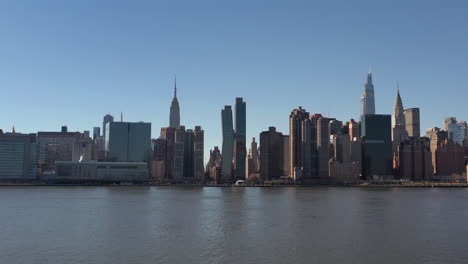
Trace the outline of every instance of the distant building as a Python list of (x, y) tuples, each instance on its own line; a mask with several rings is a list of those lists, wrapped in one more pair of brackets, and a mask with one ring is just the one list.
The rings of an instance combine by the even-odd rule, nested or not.
[(165, 163), (164, 161), (165, 170), (163, 179), (167, 180), (171, 180), (174, 179), (175, 167), (175, 159), (174, 161), (175, 153), (175, 136), (176, 128), (168, 127), (162, 127), (160, 133), (160, 139), (162, 139), (166, 140), (165, 151), (166, 151), (165, 156)]
[[(359, 139), (354, 137), (354, 142), (350, 141), (349, 135), (339, 133), (331, 136), (334, 156), (330, 159), (329, 164), (329, 175), (331, 183), (355, 183), (358, 181), (361, 174), (361, 160), (360, 145), (356, 150), (356, 146), (351, 145)], [(353, 151), (358, 152), (353, 155)]]
[(290, 115), (289, 120), (289, 140), (290, 170), (289, 168), (290, 177), (296, 180), (300, 180), (303, 178), (311, 178), (312, 142), (313, 138), (311, 124), (309, 117), (309, 113), (299, 105), (299, 108), (293, 110)]
[(465, 171), (464, 152), (462, 145), (457, 144), (451, 139), (449, 139), (448, 132), (446, 131), (434, 129), (434, 133), (432, 133), (430, 141), (430, 147), (432, 155), (433, 174), (437, 176), (450, 176), (454, 174), (458, 174), (461, 175)]
[(391, 115), (364, 115), (362, 121), (362, 147), (363, 155), (363, 176), (367, 179), (372, 179), (375, 177), (383, 177), (388, 178), (393, 177), (392, 167), (393, 166), (391, 132)]
[(210, 158), (207, 164), (206, 169), (206, 173), (209, 179), (213, 181), (220, 182), (221, 182), (221, 169), (222, 159), (221, 152), (217, 146), (215, 146), (213, 150), (210, 150)]
[(372, 82), (372, 74), (369, 68), (369, 72), (367, 76), (367, 80), (364, 87), (364, 91), (363, 94), (361, 98), (361, 116), (372, 114), (375, 114), (375, 101), (374, 90), (374, 86)]
[(432, 166), (432, 156), (430, 148), (430, 142), (429, 138), (423, 137), (410, 137), (399, 143), (396, 159), (396, 164), (395, 168), (397, 168), (399, 173), (400, 178), (405, 179), (417, 181), (426, 180), (431, 180), (433, 171)]
[(246, 102), (243, 101), (243, 98), (236, 98), (235, 111), (235, 117), (234, 148), (234, 168), (236, 180), (245, 180), (245, 172), (246, 148)]
[(37, 152), (36, 134), (5, 133), (0, 131), (0, 179), (33, 179), (37, 177)]
[(457, 122), (457, 121), (455, 117), (449, 117), (444, 120), (444, 130), (448, 132), (448, 139), (449, 139), (453, 140), (456, 144), (463, 145), (465, 144), (465, 140), (467, 139), (468, 127), (466, 122)]
[(93, 130), (93, 140), (96, 140), (96, 138), (100, 137), (100, 127), (94, 127)]
[(203, 157), (204, 133), (200, 126), (196, 126), (194, 130), (190, 129), (186, 130), (184, 126), (179, 126), (175, 133), (175, 153), (174, 160), (175, 164), (174, 175), (174, 180), (179, 181), (203, 181), (204, 170)]
[(169, 168), (168, 163), (168, 156), (167, 158), (168, 150), (168, 140), (161, 138), (157, 138), (159, 139), (152, 140), (152, 146), (153, 150), (152, 157), (152, 162), (151, 166), (152, 170), (151, 176), (156, 179), (159, 180), (167, 180), (166, 174), (167, 176), (166, 170), (170, 169)]
[(111, 122), (106, 124), (106, 130), (105, 145), (108, 161), (119, 162), (149, 162), (150, 158), (151, 144), (151, 123), (137, 122), (138, 123), (126, 122)]
[(255, 140), (255, 136), (251, 143), (251, 147), (249, 153), (246, 158), (246, 177), (248, 178), (251, 174), (256, 173), (258, 172), (259, 164), (259, 153), (257, 143)]
[(231, 106), (225, 106), (221, 112), (222, 122), (222, 134), (223, 138), (222, 149), (222, 166), (221, 177), (223, 182), (233, 182), (232, 171), (233, 154), (234, 136), (233, 125), (232, 110)]
[(410, 108), (404, 110), (404, 114), (406, 123), (406, 130), (408, 134), (408, 136), (413, 137), (419, 137), (421, 136), (420, 127), (420, 112), (419, 108)]
[(114, 122), (114, 117), (112, 115), (108, 114), (106, 114), (103, 119), (103, 126), (102, 130), (103, 132), (102, 136), (105, 138), (107, 134), (106, 129), (106, 127), (107, 123), (112, 122)]
[(351, 141), (355, 138), (360, 138), (360, 127), (358, 123), (353, 119), (351, 119), (349, 123), (349, 136)]
[(317, 171), (317, 177), (323, 179), (327, 179), (329, 176), (329, 167), (330, 151), (329, 153), (330, 147), (330, 127), (329, 127), (331, 119), (316, 114), (315, 116), (318, 118), (317, 123), (317, 133), (316, 131), (317, 139), (316, 138), (317, 146), (316, 145), (317, 150), (318, 159), (317, 166), (318, 164)]
[[(47, 172), (53, 172), (55, 169), (55, 161), (87, 161), (92, 159), (94, 147), (94, 143), (92, 139), (79, 132), (38, 132), (37, 136), (37, 140), (39, 151), (39, 156), (38, 161), (40, 169), (40, 174)], [(66, 129), (62, 129), (62, 131), (66, 131)]]
[(176, 80), (174, 80), (174, 96), (171, 105), (170, 109), (169, 126), (170, 127), (174, 128), (178, 128), (180, 125), (180, 110), (179, 103), (177, 97), (177, 91)]
[(147, 163), (143, 162), (97, 162), (93, 161), (89, 162), (80, 162), (58, 161), (55, 163), (56, 169), (56, 175), (49, 178), (49, 179), (68, 180), (89, 180), (112, 181), (120, 181), (145, 180), (149, 179)]
[(285, 176), (291, 176), (290, 169), (290, 149), (289, 145), (290, 141), (289, 135), (283, 135), (283, 153), (284, 151), (283, 158), (283, 168), (282, 168), (284, 177)]
[(283, 167), (284, 158), (283, 156), (284, 152), (283, 149), (284, 145), (282, 133), (276, 131), (276, 127), (269, 127), (269, 131), (264, 131), (260, 133), (260, 175), (261, 179), (266, 181), (275, 179), (279, 179), (284, 174)]
[(396, 100), (394, 106), (394, 112), (392, 116), (392, 140), (393, 152), (396, 152), (398, 147), (400, 143), (408, 137), (408, 134), (406, 130), (406, 121), (402, 102), (399, 91), (398, 89)]

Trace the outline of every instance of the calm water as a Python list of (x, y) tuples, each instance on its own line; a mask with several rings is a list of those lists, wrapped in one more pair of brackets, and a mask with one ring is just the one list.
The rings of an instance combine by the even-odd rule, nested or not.
[(4, 187), (0, 189), (0, 263), (373, 263), (468, 263), (468, 189), (386, 189), (340, 188), (178, 188), (133, 187)]

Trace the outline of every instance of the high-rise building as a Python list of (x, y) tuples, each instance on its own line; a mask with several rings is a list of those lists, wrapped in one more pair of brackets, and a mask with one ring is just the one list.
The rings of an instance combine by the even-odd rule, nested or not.
[(432, 166), (431, 157), (430, 142), (429, 138), (423, 137), (408, 137), (408, 138), (399, 143), (396, 159), (396, 164), (395, 168), (397, 168), (399, 173), (400, 178), (404, 179), (415, 180), (430, 180), (432, 175)]
[(290, 140), (289, 135), (283, 135), (283, 166), (282, 164), (283, 175), (286, 176), (290, 177), (291, 173), (290, 172), (290, 152), (289, 154), (290, 149), (289, 144), (290, 144)]
[(453, 140), (456, 144), (463, 145), (464, 145), (468, 128), (466, 122), (457, 122), (456, 118), (454, 117), (449, 117), (444, 119), (444, 130), (448, 132), (448, 139), (449, 139)]
[(221, 171), (222, 157), (221, 152), (217, 146), (215, 146), (213, 150), (210, 150), (210, 158), (207, 164), (206, 169), (206, 173), (210, 180), (218, 182), (221, 182)]
[(254, 136), (251, 143), (251, 147), (249, 153), (246, 158), (246, 178), (247, 178), (252, 174), (257, 172), (258, 171), (259, 163), (259, 153), (257, 143)]
[(419, 137), (421, 136), (420, 127), (420, 109), (418, 108), (410, 108), (404, 110), (404, 113), (406, 125), (406, 130), (408, 134), (408, 136), (413, 137)]
[(364, 115), (362, 119), (362, 133), (363, 169), (363, 176), (367, 179), (372, 179), (375, 177), (381, 177), (388, 178), (392, 176), (393, 159), (392, 156), (391, 125), (391, 115)]
[(168, 160), (167, 153), (168, 155), (168, 140), (161, 138), (157, 138), (159, 139), (152, 140), (152, 146), (153, 150), (152, 157), (152, 177), (159, 180), (167, 180), (166, 175), (166, 170), (169, 169), (167, 160)]
[(462, 146), (456, 143), (451, 139), (449, 137), (449, 132), (434, 128), (430, 140), (430, 147), (432, 155), (433, 174), (439, 176), (450, 176), (453, 174), (463, 174), (465, 166), (464, 155), (464, 151)]
[(316, 114), (317, 118), (317, 133), (316, 131), (317, 138), (316, 143), (317, 141), (316, 149), (317, 147), (317, 160), (318, 158), (317, 165), (318, 165), (317, 170), (317, 177), (323, 179), (328, 178), (329, 174), (329, 165), (328, 165), (330, 157), (329, 148), (330, 150), (330, 123), (331, 119)]
[(175, 162), (174, 179), (178, 181), (202, 181), (204, 173), (203, 160), (204, 133), (200, 126), (196, 126), (195, 130), (189, 129), (186, 130), (184, 126), (179, 126), (175, 133), (175, 155), (174, 160)]
[(349, 136), (351, 141), (355, 138), (360, 138), (360, 131), (359, 124), (353, 119), (351, 119), (349, 123)]
[(375, 101), (374, 90), (374, 86), (372, 82), (372, 74), (369, 68), (369, 72), (367, 76), (367, 80), (364, 87), (364, 91), (362, 96), (361, 99), (361, 116), (367, 115), (370, 114), (375, 114)]
[(269, 180), (278, 179), (283, 175), (284, 171), (282, 170), (283, 166), (284, 159), (283, 155), (284, 153), (283, 149), (284, 145), (282, 133), (276, 131), (276, 127), (269, 127), (269, 131), (264, 131), (260, 133), (260, 177), (264, 180), (268, 181)]
[(235, 121), (234, 144), (234, 167), (236, 180), (245, 180), (245, 172), (246, 148), (246, 102), (244, 102), (242, 98), (236, 98), (235, 111)]
[(221, 178), (222, 182), (232, 182), (233, 179), (232, 174), (233, 150), (234, 138), (233, 122), (232, 113), (232, 107), (227, 104), (221, 112), (222, 122), (222, 134), (223, 138), (222, 149), (222, 157)]
[(299, 108), (292, 111), (289, 118), (289, 142), (290, 168), (289, 170), (291, 178), (295, 180), (300, 180), (304, 177), (310, 177), (311, 163), (310, 165), (312, 148), (311, 122), (309, 118), (309, 113), (299, 105)]
[(106, 114), (103, 119), (103, 129), (102, 127), (103, 134), (102, 134), (105, 139), (107, 133), (106, 130), (106, 124), (110, 122), (113, 122), (114, 121), (114, 117), (112, 115), (108, 114)]
[(160, 133), (160, 138), (166, 140), (166, 148), (165, 146), (166, 151), (165, 158), (166, 156), (165, 163), (165, 175), (163, 178), (166, 180), (170, 180), (174, 179), (174, 173), (175, 165), (174, 167), (175, 145), (175, 136), (176, 128), (170, 127), (162, 127)]
[(7, 133), (0, 132), (0, 179), (34, 179), (37, 175), (37, 153), (36, 134)]
[(96, 138), (100, 137), (100, 127), (94, 127), (93, 130), (93, 140), (96, 140)]
[(392, 142), (393, 152), (396, 152), (398, 147), (400, 143), (408, 137), (408, 134), (406, 130), (406, 123), (405, 118), (402, 101), (400, 95), (399, 91), (398, 89), (397, 95), (394, 106), (394, 111), (392, 117)]
[(106, 128), (105, 147), (108, 161), (117, 162), (150, 162), (151, 140), (151, 123), (138, 122), (134, 123), (130, 122), (108, 122)]
[(174, 96), (171, 105), (170, 109), (169, 126), (170, 127), (174, 128), (178, 128), (180, 125), (180, 110), (179, 103), (177, 97), (177, 91), (176, 80), (174, 80)]

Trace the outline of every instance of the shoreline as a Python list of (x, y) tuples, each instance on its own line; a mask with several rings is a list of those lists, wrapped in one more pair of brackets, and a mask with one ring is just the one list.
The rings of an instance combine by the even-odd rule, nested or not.
[(172, 187), (176, 188), (199, 187), (219, 187), (268, 188), (296, 187), (300, 188), (315, 187), (339, 187), (348, 188), (352, 187), (363, 188), (468, 188), (468, 183), (452, 182), (414, 182), (392, 183), (379, 183), (365, 182), (358, 184), (246, 184), (242, 185), (228, 184), (173, 184), (159, 183), (137, 182), (68, 182), (34, 181), (0, 181), (0, 187), (18, 187), (22, 186), (35, 187), (55, 187), (63, 187), (67, 186), (74, 187)]

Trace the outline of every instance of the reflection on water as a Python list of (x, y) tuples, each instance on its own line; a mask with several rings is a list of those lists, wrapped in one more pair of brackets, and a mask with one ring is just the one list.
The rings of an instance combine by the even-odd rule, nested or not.
[(466, 243), (468, 236), (468, 191), (463, 189), (321, 188), (209, 188), (126, 187), (5, 187), (0, 189), (0, 263), (465, 263), (468, 258)]

